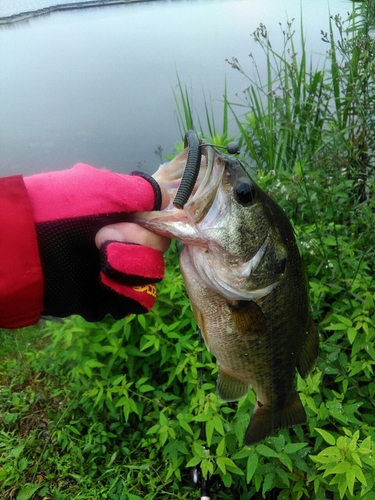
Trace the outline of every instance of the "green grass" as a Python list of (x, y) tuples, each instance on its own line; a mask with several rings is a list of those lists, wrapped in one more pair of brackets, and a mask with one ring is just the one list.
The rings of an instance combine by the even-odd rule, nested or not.
[[(304, 47), (302, 22), (297, 36), (291, 23), (285, 27), (284, 49), (276, 52), (263, 27), (254, 32), (255, 41), (263, 46), (268, 74), (246, 75), (246, 64), (233, 59), (230, 63), (243, 74), (249, 86), (242, 102), (229, 102), (224, 87), (222, 123), (217, 124), (207, 98), (202, 121), (193, 122), (189, 96), (179, 77), (174, 94), (181, 132), (194, 128), (209, 141), (223, 146), (233, 139), (228, 132), (228, 116), (234, 115), (242, 143), (242, 157), (255, 172), (259, 185), (279, 202), (293, 223), (308, 270), (313, 314), (322, 340), (317, 366), (305, 381), (298, 377), (298, 388), (309, 418), (306, 425), (282, 431), (251, 448), (242, 447), (243, 437), (256, 396), (252, 392), (238, 403), (222, 403), (214, 392), (217, 375), (215, 360), (199, 345), (194, 322), (177, 263), (179, 246), (174, 243), (168, 254), (166, 279), (158, 287), (158, 302), (152, 314), (91, 325), (78, 317), (13, 332), (2, 331), (0, 370), (0, 498), (5, 500), (50, 499), (197, 499), (200, 493), (189, 480), (190, 467), (200, 466), (204, 475), (213, 474), (212, 497), (218, 499), (276, 498), (281, 499), (375, 499), (375, 381), (375, 262), (374, 89), (375, 45), (369, 31), (373, 21), (374, 1), (356, 3), (354, 13), (348, 20), (331, 17), (331, 33), (321, 34), (327, 43), (326, 67), (314, 70)], [(204, 387), (199, 385), (199, 369), (204, 369)], [(201, 439), (201, 423), (206, 425), (206, 440)], [(302, 48), (296, 55), (296, 35)]]

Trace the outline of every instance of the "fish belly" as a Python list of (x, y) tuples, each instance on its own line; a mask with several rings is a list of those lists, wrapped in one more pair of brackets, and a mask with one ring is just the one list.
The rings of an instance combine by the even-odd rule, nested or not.
[[(234, 321), (232, 312), (226, 299), (203, 284), (187, 256), (183, 254), (181, 261), (181, 267), (186, 287), (197, 323), (201, 330), (208, 350), (216, 357), (219, 367), (219, 380), (218, 387), (220, 396), (225, 400), (236, 400), (247, 394), (251, 385), (261, 396), (263, 400), (267, 401), (267, 395), (271, 392), (269, 372), (268, 367), (271, 360), (268, 352), (264, 331), (260, 332), (256, 329), (239, 332), (238, 324)], [(241, 395), (238, 396), (239, 390), (236, 386), (236, 381), (242, 386)], [(229, 378), (234, 379), (229, 385)], [(225, 381), (230, 387), (226, 387)]]

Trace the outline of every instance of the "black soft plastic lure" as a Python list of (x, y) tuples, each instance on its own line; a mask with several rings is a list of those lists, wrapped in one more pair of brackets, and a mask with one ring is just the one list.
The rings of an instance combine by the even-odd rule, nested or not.
[(193, 190), (199, 173), (201, 157), (200, 150), (200, 142), (196, 132), (190, 130), (185, 133), (185, 148), (188, 147), (188, 154), (187, 161), (183, 176), (173, 204), (177, 209), (182, 209), (189, 198)]

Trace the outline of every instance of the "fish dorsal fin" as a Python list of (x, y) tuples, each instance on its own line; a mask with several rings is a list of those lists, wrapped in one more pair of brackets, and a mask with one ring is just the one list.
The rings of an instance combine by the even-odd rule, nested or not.
[(314, 367), (318, 356), (319, 348), (319, 336), (317, 331), (316, 326), (312, 319), (310, 314), (308, 325), (306, 332), (305, 337), (297, 363), (297, 368), (299, 373), (301, 377), (305, 379)]
[(272, 408), (264, 406), (258, 401), (255, 407), (250, 422), (245, 434), (244, 443), (245, 445), (249, 446), (263, 440), (281, 428), (287, 428), (296, 425), (302, 424), (306, 422), (306, 414), (301, 402), (300, 398), (297, 392), (295, 390), (288, 405), (283, 408), (276, 410)]
[(224, 401), (235, 401), (239, 399), (247, 394), (249, 390), (249, 385), (244, 383), (243, 382), (228, 374), (223, 370), (219, 367), (217, 386), (217, 391), (220, 398)]
[(227, 304), (231, 314), (232, 319), (238, 334), (244, 335), (248, 334), (262, 336), (266, 334), (267, 328), (266, 319), (261, 308), (253, 301), (235, 300), (228, 300)]

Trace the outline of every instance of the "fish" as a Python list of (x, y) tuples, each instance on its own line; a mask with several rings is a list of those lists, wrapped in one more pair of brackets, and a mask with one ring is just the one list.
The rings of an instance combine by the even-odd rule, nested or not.
[(319, 347), (319, 339), (316, 327), (312, 320), (306, 271), (290, 221), (278, 203), (261, 189), (236, 157), (219, 152), (213, 146), (202, 144), (200, 172), (192, 193), (182, 210), (173, 206), (173, 199), (182, 177), (187, 157), (187, 149), (168, 162), (160, 166), (153, 176), (170, 199), (168, 206), (160, 211), (136, 213), (134, 221), (155, 233), (173, 238), (183, 243), (180, 259), (180, 267), (195, 319), (202, 333), (207, 349), (215, 356), (218, 366), (217, 392), (222, 401), (235, 401), (247, 395), (252, 386), (257, 400), (244, 436), (244, 445), (250, 446), (263, 440), (280, 429), (306, 423), (306, 413), (295, 386), (296, 370), (305, 379), (316, 364)]

